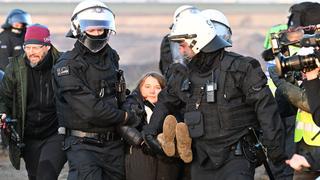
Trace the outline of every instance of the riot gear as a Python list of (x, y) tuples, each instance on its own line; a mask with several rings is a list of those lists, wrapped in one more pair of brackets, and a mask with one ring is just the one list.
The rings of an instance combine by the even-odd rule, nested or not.
[(26, 26), (31, 24), (32, 23), (30, 14), (20, 9), (13, 9), (8, 15), (6, 20), (4, 24), (2, 26), (3, 29), (7, 29), (11, 28), (14, 23), (21, 23), (25, 25)]
[(174, 13), (173, 20), (174, 24), (178, 19), (179, 18), (183, 16), (181, 15), (191, 14), (200, 13), (200, 10), (197, 8), (193, 6), (189, 5), (183, 5), (179, 7), (178, 7)]
[(4, 70), (6, 66), (9, 62), (9, 58), (14, 57), (23, 53), (23, 48), (22, 46), (24, 41), (24, 37), (26, 30), (26, 26), (30, 24), (31, 24), (31, 18), (29, 14), (22, 10), (18, 9), (13, 9), (8, 15), (6, 20), (4, 24), (2, 24), (3, 31), (0, 34), (0, 69)]
[[(85, 46), (91, 51), (95, 53), (99, 51), (104, 47), (105, 47), (108, 42), (110, 35), (116, 33), (115, 24), (115, 17), (113, 13), (106, 5), (99, 1), (93, 1), (87, 0), (80, 3), (75, 9), (72, 15), (71, 20), (71, 28), (66, 36), (69, 37), (76, 38)], [(104, 29), (104, 34), (94, 37), (87, 34), (86, 31), (93, 29)]]
[(178, 19), (178, 20), (174, 25), (172, 29), (170, 34), (169, 39), (176, 42), (180, 42), (185, 41), (193, 51), (197, 55), (200, 51), (207, 52), (213, 52), (219, 49), (226, 47), (231, 46), (231, 44), (221, 39), (217, 34), (213, 24), (210, 20), (205, 19), (202, 15), (198, 14), (188, 14)]
[(217, 10), (213, 9), (209, 9), (201, 11), (201, 14), (205, 17), (211, 20), (216, 30), (217, 35), (221, 37), (225, 40), (231, 44), (232, 44), (231, 37), (232, 33), (230, 25), (228, 20), (226, 16), (221, 12)]

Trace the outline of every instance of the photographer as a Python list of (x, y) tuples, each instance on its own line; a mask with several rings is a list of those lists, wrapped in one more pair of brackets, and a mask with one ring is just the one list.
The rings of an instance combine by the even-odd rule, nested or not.
[(320, 93), (319, 88), (320, 90), (320, 84), (319, 73), (320, 67), (319, 67), (305, 74), (307, 79), (304, 84), (305, 84), (305, 86), (308, 102), (310, 107), (310, 111), (314, 120), (314, 121), (319, 127), (320, 123), (320, 100)]
[[(311, 171), (296, 172), (294, 176), (297, 177), (297, 176), (303, 179), (309, 179), (316, 177), (320, 175), (317, 171), (320, 169), (319, 165), (315, 162), (320, 162), (316, 159), (320, 156), (319, 145), (319, 140), (315, 138), (317, 133), (320, 129), (319, 127), (315, 125), (310, 114), (307, 112), (313, 112), (309, 106), (306, 91), (304, 88), (309, 89), (308, 86), (309, 82), (305, 80), (302, 84), (303, 88), (295, 85), (278, 76), (275, 71), (274, 66), (269, 69), (270, 76), (277, 87), (277, 91), (279, 91), (294, 105), (299, 108), (296, 118), (296, 126), (294, 134), (294, 141), (297, 147), (296, 149), (298, 154), (294, 154), (291, 159), (286, 161), (287, 164), (291, 166), (294, 170), (299, 171), (304, 167), (310, 168)], [(314, 72), (310, 71), (305, 74), (306, 78), (313, 76)], [(312, 127), (312, 131), (308, 128), (306, 127)], [(315, 98), (312, 96), (313, 100)]]
[[(316, 67), (316, 57), (313, 51), (313, 47), (309, 48), (304, 47), (299, 50), (297, 55), (290, 50), (290, 45), (299, 46), (299, 47), (304, 46), (305, 41), (301, 40), (302, 37), (309, 37), (303, 34), (314, 34), (316, 29), (309, 28), (296, 28), (296, 27), (312, 25), (320, 23), (319, 13), (320, 5), (319, 3), (304, 2), (304, 3), (295, 4), (290, 9), (291, 14), (288, 23), (289, 29), (283, 36), (279, 36), (279, 39), (283, 37), (273, 50), (279, 50), (280, 52), (273, 53), (280, 59), (278, 65), (277, 72), (281, 74), (285, 74), (287, 78), (280, 78), (276, 72), (275, 68), (269, 68), (270, 76), (277, 87), (277, 91), (279, 91), (295, 106), (299, 108), (296, 118), (296, 124), (294, 132), (294, 141), (297, 146), (296, 153), (286, 163), (296, 170), (294, 177), (296, 179), (314, 179), (319, 176), (318, 170), (320, 169), (317, 158), (320, 154), (319, 150), (320, 141), (317, 137), (317, 133), (320, 129), (313, 121), (312, 116), (307, 112), (311, 112), (309, 106), (306, 92), (302, 87), (308, 88), (308, 82), (304, 81), (300, 84), (295, 83), (302, 78), (296, 76), (299, 72), (295, 71), (301, 71), (305, 72), (314, 69)], [(290, 53), (286, 54), (281, 51), (284, 49), (288, 49)], [(293, 74), (292, 78), (288, 82), (288, 74)], [(299, 172), (304, 167), (310, 169)], [(309, 72), (304, 75), (308, 76), (312, 73)], [(281, 53), (286, 55), (287, 57), (281, 56)], [(303, 29), (302, 34), (298, 33)], [(308, 41), (312, 39), (304, 39)]]
[[(319, 67), (311, 71), (305, 73), (306, 77), (304, 81), (304, 88), (305, 86), (307, 100), (310, 106), (310, 110), (315, 123), (319, 126), (319, 109), (320, 105), (319, 103), (320, 93), (319, 95), (320, 81), (318, 75), (320, 69)], [(313, 148), (312, 151), (305, 155), (294, 154), (292, 158), (286, 161), (286, 163), (296, 170), (299, 171), (303, 168), (319, 169), (320, 167), (320, 161), (319, 156), (320, 152), (319, 148)], [(314, 137), (314, 139), (319, 135), (320, 131), (318, 131)], [(313, 156), (311, 155), (314, 154)]]

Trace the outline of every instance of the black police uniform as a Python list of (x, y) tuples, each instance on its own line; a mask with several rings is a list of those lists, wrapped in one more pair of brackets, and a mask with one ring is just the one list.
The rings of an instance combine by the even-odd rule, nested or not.
[(59, 60), (57, 64), (54, 68), (54, 82), (56, 90), (56, 97), (59, 121), (60, 125), (67, 128), (64, 148), (67, 153), (68, 162), (70, 167), (68, 179), (73, 180), (85, 178), (99, 180), (97, 179), (119, 180), (124, 179), (124, 148), (123, 143), (115, 131), (115, 127), (123, 122), (125, 118), (125, 112), (119, 109), (115, 91), (115, 87), (118, 82), (118, 65), (119, 55), (107, 44), (102, 50), (97, 53), (93, 53), (78, 41), (77, 41), (73, 50), (65, 53)]
[(5, 30), (0, 33), (0, 68), (2, 71), (6, 67), (9, 62), (9, 58), (12, 57), (14, 57), (23, 53), (23, 49), (22, 47), (24, 40), (24, 32), (18, 33), (16, 33), (12, 32), (11, 28), (8, 29), (3, 29)]
[(163, 37), (160, 48), (160, 53), (159, 68), (162, 74), (165, 75), (167, 70), (168, 70), (169, 66), (173, 63), (173, 60), (170, 45), (170, 40), (168, 38), (169, 33), (167, 35)]
[(239, 152), (238, 144), (241, 139), (247, 139), (248, 127), (262, 128), (263, 132), (263, 142), (268, 148), (270, 158), (275, 161), (282, 161), (286, 158), (283, 153), (283, 131), (277, 107), (270, 89), (266, 86), (267, 80), (257, 60), (248, 57), (244, 57), (235, 53), (225, 51), (221, 49), (212, 53), (198, 53), (188, 65), (189, 69), (188, 74), (177, 71), (169, 78), (168, 86), (159, 95), (159, 101), (151, 118), (151, 122), (145, 130), (146, 135), (150, 134), (155, 136), (161, 131), (163, 120), (166, 115), (178, 110), (182, 107), (186, 106), (186, 112), (184, 116), (185, 122), (189, 127), (190, 134), (193, 138), (192, 144), (194, 157), (191, 166), (191, 178), (204, 180), (215, 179), (254, 179), (254, 174), (255, 164), (251, 162), (255, 159), (252, 154), (248, 153), (244, 145)]

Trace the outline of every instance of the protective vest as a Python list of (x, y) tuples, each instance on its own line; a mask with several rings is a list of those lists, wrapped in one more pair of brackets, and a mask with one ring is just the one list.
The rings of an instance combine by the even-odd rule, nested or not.
[(311, 146), (320, 146), (320, 127), (317, 126), (314, 122), (311, 114), (301, 110), (302, 109), (299, 109), (296, 118), (296, 122), (295, 133), (294, 142), (299, 142), (303, 139), (305, 143)]
[(277, 87), (276, 87), (271, 78), (268, 78), (267, 84), (269, 87), (273, 95), (274, 96), (275, 96), (275, 92)]
[[(74, 51), (68, 52), (71, 54), (64, 54), (64, 58), (68, 59), (72, 58), (72, 64), (69, 66), (75, 71), (82, 83), (81, 87), (89, 88), (93, 95), (94, 94), (96, 98), (101, 98), (104, 104), (108, 104), (112, 106), (116, 109), (118, 109), (118, 102), (116, 96), (116, 91), (115, 86), (118, 81), (118, 63), (116, 58), (115, 60), (112, 54), (107, 56), (103, 59), (99, 60), (100, 62), (104, 61), (104, 63), (98, 64), (92, 63), (88, 63), (87, 60), (80, 56)], [(65, 106), (62, 104), (58, 106), (58, 112), (62, 112), (60, 113), (63, 114), (63, 118), (59, 118), (59, 124), (70, 129), (83, 130), (81, 131), (101, 133), (106, 132), (107, 128), (98, 126), (88, 122), (89, 120), (83, 118), (74, 113), (70, 106)], [(114, 128), (110, 126), (110, 131), (114, 131)], [(83, 111), (87, 111), (85, 108)], [(108, 51), (111, 53), (113, 51)]]
[[(200, 137), (202, 139), (209, 139), (214, 140), (218, 144), (225, 145), (229, 143), (231, 144), (237, 142), (242, 135), (246, 134), (246, 127), (257, 125), (257, 120), (254, 108), (248, 105), (244, 101), (244, 95), (241, 90), (236, 87), (241, 85), (241, 76), (245, 70), (245, 63), (238, 63), (242, 61), (233, 62), (238, 58), (243, 56), (229, 52), (225, 52), (223, 59), (220, 63), (219, 67), (210, 71), (203, 73), (195, 72), (191, 72), (189, 78), (190, 78), (191, 90), (192, 94), (186, 103), (186, 112), (196, 111), (198, 110), (202, 112), (205, 126), (205, 130), (204, 136)], [(214, 103), (207, 102), (207, 95), (205, 91), (206, 83), (212, 81), (217, 83), (216, 100)], [(201, 99), (200, 105), (197, 110), (196, 104), (200, 97)]]

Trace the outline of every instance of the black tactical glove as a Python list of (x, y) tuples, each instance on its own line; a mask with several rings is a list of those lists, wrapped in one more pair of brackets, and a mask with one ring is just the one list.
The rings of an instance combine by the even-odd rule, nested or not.
[(275, 66), (271, 66), (273, 67), (269, 67), (268, 70), (270, 77), (275, 85), (277, 87), (278, 87), (282, 84), (286, 82), (284, 79), (279, 76), (275, 70)]
[(144, 154), (156, 157), (157, 154), (151, 149), (150, 149), (146, 143), (145, 142), (144, 140), (141, 145), (141, 149)]
[(134, 128), (127, 126), (120, 126), (118, 130), (119, 133), (128, 144), (134, 146), (139, 146), (141, 145), (143, 141), (142, 134), (135, 128)]
[(144, 113), (145, 113), (143, 109), (139, 108), (139, 106), (134, 104), (133, 103), (127, 111), (126, 111), (128, 115), (127, 118), (123, 124), (124, 125), (126, 125), (132, 127), (138, 127), (141, 123), (142, 119), (144, 119)]
[(159, 143), (153, 135), (149, 134), (147, 134), (147, 135), (143, 133), (144, 144), (147, 146), (142, 148), (142, 149), (145, 154), (156, 154), (164, 156), (165, 155)]

